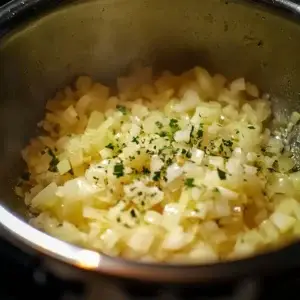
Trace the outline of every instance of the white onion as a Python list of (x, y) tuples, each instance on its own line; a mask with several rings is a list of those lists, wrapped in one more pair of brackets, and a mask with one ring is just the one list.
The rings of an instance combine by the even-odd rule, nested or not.
[(183, 171), (183, 169), (177, 164), (175, 163), (173, 164), (167, 168), (167, 172), (166, 174), (168, 184), (177, 178), (182, 175)]
[(287, 232), (288, 230), (292, 228), (296, 221), (296, 219), (292, 217), (279, 212), (274, 212), (270, 217), (270, 219), (275, 226), (283, 233)]
[(191, 128), (186, 128), (186, 129), (178, 131), (175, 133), (174, 138), (176, 142), (184, 142), (188, 143), (190, 140), (190, 136)]
[[(265, 97), (257, 98), (260, 93), (257, 87), (241, 78), (227, 84), (223, 76), (209, 74), (205, 69), (198, 67), (181, 75), (165, 72), (159, 77), (151, 78), (151, 68), (144, 69), (136, 66), (132, 75), (118, 79), (118, 93), (110, 96), (110, 89), (85, 76), (79, 78), (76, 84), (66, 88), (47, 104), (45, 119), (40, 124), (46, 134), (31, 140), (22, 153), (28, 169), (15, 189), (35, 215), (29, 222), (51, 235), (109, 255), (150, 262), (210, 262), (221, 259), (230, 259), (252, 254), (300, 236), (300, 172), (294, 172), (294, 160), (281, 138), (281, 128), (274, 131), (265, 127), (265, 121), (271, 117), (270, 101)], [(283, 134), (288, 134), (299, 121), (299, 113), (293, 113)]]

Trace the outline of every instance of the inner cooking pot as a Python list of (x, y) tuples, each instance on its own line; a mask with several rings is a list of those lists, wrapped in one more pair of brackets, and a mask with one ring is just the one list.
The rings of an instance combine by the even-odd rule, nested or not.
[[(0, 12), (1, 33), (0, 50), (0, 134), (2, 143), (0, 150), (0, 222), (6, 235), (20, 246), (37, 250), (58, 262), (63, 261), (76, 266), (118, 276), (163, 281), (201, 281), (231, 278), (242, 275), (260, 274), (283, 268), (300, 266), (300, 244), (296, 243), (281, 250), (238, 261), (201, 266), (169, 266), (160, 264), (150, 265), (113, 258), (67, 244), (38, 231), (26, 224), (26, 210), (21, 201), (14, 196), (13, 187), (23, 167), (19, 153), (31, 136), (35, 136), (36, 125), (43, 117), (45, 101), (59, 88), (71, 82), (78, 75), (86, 74), (109, 85), (117, 77), (125, 72), (130, 64), (136, 61), (153, 66), (156, 71), (167, 69), (178, 72), (200, 64), (212, 72), (217, 71), (232, 79), (240, 76), (244, 76), (272, 95), (274, 112), (286, 116), (299, 107), (300, 57), (300, 26), (297, 19), (299, 8), (289, 1), (277, 1), (282, 10), (260, 1), (186, 0), (113, 0), (63, 1), (50, 9), (43, 9), (49, 1), (13, 1)], [(27, 20), (31, 12), (34, 16)]]

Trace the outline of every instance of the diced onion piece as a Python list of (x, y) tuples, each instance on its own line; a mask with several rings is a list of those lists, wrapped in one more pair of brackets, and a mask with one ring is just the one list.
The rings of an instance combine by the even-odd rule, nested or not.
[(78, 114), (81, 115), (85, 114), (93, 99), (88, 95), (83, 95), (77, 102), (75, 108)]
[(161, 224), (165, 229), (170, 230), (178, 225), (180, 221), (181, 217), (181, 212), (182, 208), (180, 204), (176, 203), (170, 203), (164, 206), (163, 217)]
[(221, 157), (214, 156), (210, 156), (209, 159), (209, 164), (215, 167), (216, 168), (223, 169), (224, 167), (224, 159)]
[(163, 166), (164, 166), (164, 162), (160, 159), (158, 155), (153, 155), (151, 159), (150, 169), (152, 173), (160, 171)]
[(285, 173), (291, 170), (294, 166), (294, 162), (292, 158), (284, 156), (281, 156), (278, 160), (278, 168), (280, 172)]
[(185, 162), (183, 166), (182, 165), (183, 171), (186, 175), (186, 177), (190, 177), (195, 179), (194, 182), (195, 186), (198, 179), (199, 182), (198, 185), (201, 185), (202, 183), (202, 179), (200, 179), (204, 176), (205, 170), (203, 167), (199, 166), (196, 165), (198, 164), (188, 161), (186, 162)]
[(296, 172), (295, 172), (289, 175), (289, 177), (292, 183), (294, 189), (298, 192), (300, 192), (300, 171)]
[(87, 237), (87, 236), (71, 223), (64, 221), (61, 226), (49, 228), (49, 233), (65, 241), (70, 243), (81, 244), (85, 242)]
[(296, 217), (299, 221), (300, 219), (300, 203), (295, 200), (296, 199), (290, 198), (286, 198), (288, 199), (284, 199), (281, 201), (280, 202), (276, 208), (276, 212), (279, 212), (288, 215)]
[(149, 111), (147, 107), (143, 105), (139, 104), (133, 104), (132, 109), (132, 114), (137, 117), (142, 118), (146, 117), (149, 113)]
[(247, 175), (255, 175), (257, 172), (257, 168), (253, 166), (250, 166), (245, 164), (244, 166), (244, 170)]
[(256, 247), (259, 245), (262, 245), (264, 243), (264, 239), (263, 238), (260, 234), (256, 229), (253, 229), (243, 234), (243, 239), (244, 243), (250, 244)]
[(293, 185), (291, 181), (288, 177), (284, 175), (282, 175), (274, 177), (274, 179), (271, 183), (271, 190), (273, 193), (274, 194), (279, 193), (277, 194), (282, 194), (291, 195), (289, 194), (293, 192)]
[(48, 209), (54, 206), (58, 201), (59, 200), (56, 194), (58, 188), (56, 184), (57, 183), (52, 182), (42, 190), (31, 200), (31, 204), (33, 208), (46, 209)]
[(76, 150), (78, 151), (69, 154), (69, 160), (73, 168), (75, 168), (83, 164), (84, 160), (83, 153), (81, 149)]
[(125, 209), (126, 205), (127, 204), (123, 201), (119, 201), (115, 206), (111, 207), (108, 211), (107, 217), (111, 220), (115, 221), (121, 212)]
[(277, 240), (279, 236), (279, 232), (278, 230), (273, 223), (269, 220), (264, 220), (259, 226), (259, 231), (266, 243), (272, 242)]
[(113, 249), (116, 245), (120, 239), (121, 238), (120, 234), (117, 230), (111, 229), (106, 229), (104, 233), (100, 236), (100, 238), (104, 244), (105, 245), (105, 249)]
[(56, 194), (59, 197), (63, 198), (68, 201), (74, 201), (83, 200), (94, 195), (99, 191), (97, 187), (96, 186), (91, 184), (83, 177), (79, 177), (74, 179), (73, 179), (66, 182), (63, 186), (58, 188)]
[(63, 113), (63, 117), (66, 122), (70, 125), (74, 125), (77, 121), (77, 117), (78, 117), (77, 113), (74, 107), (72, 105), (68, 107)]
[(97, 111), (93, 111), (90, 116), (89, 121), (88, 119), (87, 129), (98, 129), (103, 122), (104, 121), (104, 117), (103, 113)]
[(230, 200), (234, 200), (238, 199), (239, 196), (238, 193), (235, 192), (229, 189), (225, 188), (221, 186), (218, 186), (217, 188), (221, 195), (226, 199)]
[(83, 209), (83, 217), (85, 218), (92, 219), (100, 221), (104, 221), (105, 219), (103, 211), (101, 211), (98, 209), (92, 208), (94, 207), (85, 206)]
[(189, 201), (190, 201), (190, 190), (182, 190), (179, 200), (179, 203), (181, 207), (181, 211), (183, 211), (186, 207), (187, 206)]
[(204, 178), (202, 182), (203, 185), (204, 183), (207, 187), (212, 188), (214, 188), (220, 184), (220, 178), (218, 172), (215, 170), (209, 171), (211, 170), (207, 170)]
[(250, 255), (255, 251), (255, 247), (253, 245), (239, 242), (235, 244), (234, 251), (233, 250), (234, 257), (243, 257), (249, 255)]
[(149, 224), (156, 225), (160, 225), (162, 221), (162, 215), (155, 211), (150, 211), (152, 210), (148, 211), (147, 211), (144, 217), (145, 222), (147, 222)]
[(167, 178), (167, 182), (169, 183), (171, 182), (182, 175), (183, 171), (183, 169), (176, 163), (173, 164), (167, 168), (166, 176)]
[(138, 228), (134, 230), (132, 235), (131, 236), (128, 241), (128, 246), (140, 254), (145, 254), (148, 252), (151, 245), (154, 239), (153, 231), (149, 228), (144, 226)]
[(111, 158), (113, 155), (113, 151), (112, 149), (104, 148), (101, 150), (99, 151), (101, 152), (99, 152), (103, 160), (104, 159)]
[(246, 90), (246, 86), (245, 79), (243, 78), (239, 78), (235, 80), (230, 84), (230, 88), (233, 92), (237, 92)]
[(201, 165), (202, 161), (204, 157), (204, 151), (196, 148), (193, 148), (191, 152), (192, 155), (191, 160), (197, 164), (197, 165)]
[(191, 190), (191, 198), (195, 201), (199, 200), (199, 199), (201, 195), (202, 194), (201, 189), (200, 189), (197, 187), (193, 187)]
[(213, 210), (213, 202), (211, 201), (207, 201), (203, 202), (200, 202), (196, 204), (197, 213), (197, 217), (204, 220), (209, 212)]
[(180, 104), (174, 105), (174, 111), (179, 112), (184, 112), (189, 111), (197, 107), (197, 106), (200, 102), (200, 100), (199, 96), (196, 91), (191, 90), (187, 90), (184, 95), (182, 100)]
[(193, 237), (193, 235), (184, 232), (182, 227), (181, 226), (177, 226), (168, 233), (165, 239), (162, 244), (162, 248), (165, 250), (174, 251), (178, 251), (192, 241)]
[(231, 174), (240, 175), (243, 171), (243, 170), (240, 159), (236, 158), (230, 158), (227, 163), (226, 166), (227, 171)]
[(178, 130), (180, 131), (175, 132), (174, 136), (174, 140), (177, 142), (183, 142), (188, 143), (190, 140), (191, 127), (190, 129), (189, 127), (182, 130)]
[(292, 228), (296, 221), (296, 219), (292, 217), (282, 213), (278, 212), (274, 212), (270, 217), (271, 222), (279, 229), (281, 233), (284, 233), (288, 231)]
[(65, 159), (65, 160), (60, 161), (57, 165), (57, 169), (60, 175), (62, 175), (70, 171), (71, 170), (71, 166), (68, 160)]
[(85, 175), (86, 178), (88, 182), (92, 184), (96, 184), (99, 186), (105, 186), (106, 170), (102, 164), (97, 164), (99, 165), (92, 165), (86, 170)]
[(291, 123), (295, 125), (296, 124), (297, 124), (300, 119), (300, 113), (298, 112), (294, 112), (291, 114), (290, 121)]
[(254, 152), (249, 152), (246, 157), (248, 158), (246, 159), (250, 162), (252, 162), (256, 160), (257, 158), (257, 154)]
[(223, 199), (224, 200), (219, 200), (215, 201), (214, 206), (216, 216), (220, 218), (230, 216), (231, 212), (231, 210), (227, 200)]
[(140, 134), (141, 128), (141, 127), (133, 123), (131, 126), (130, 133), (131, 136), (134, 137), (138, 136)]
[(211, 246), (207, 243), (202, 242), (198, 242), (197, 244), (193, 246), (193, 248), (189, 254), (189, 258), (190, 256), (194, 261), (198, 261), (207, 263), (216, 261), (218, 259), (218, 255), (217, 254)]

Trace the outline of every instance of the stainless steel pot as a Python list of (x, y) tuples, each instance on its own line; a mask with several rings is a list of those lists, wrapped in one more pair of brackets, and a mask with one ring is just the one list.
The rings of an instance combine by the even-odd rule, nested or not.
[(57, 240), (29, 226), (26, 222), (26, 211), (20, 200), (16, 199), (12, 190), (14, 180), (21, 170), (20, 151), (30, 136), (34, 135), (36, 123), (42, 118), (45, 100), (59, 87), (69, 82), (77, 75), (85, 73), (108, 83), (125, 71), (129, 64), (137, 60), (153, 65), (157, 70), (165, 68), (178, 71), (200, 64), (213, 71), (217, 70), (232, 78), (241, 75), (256, 83), (265, 91), (273, 95), (275, 113), (287, 114), (299, 106), (300, 76), (300, 7), (294, 2), (282, 0), (264, 1), (202, 0), (108, 0), (70, 1), (25, 0), (11, 2), (0, 10), (0, 97), (1, 101), (0, 120), (0, 136), (2, 141), (0, 151), (0, 200), (0, 222), (4, 235), (21, 248), (39, 254), (44, 264), (63, 275), (76, 278), (85, 274), (84, 279), (96, 273), (143, 280), (165, 282), (211, 282), (229, 280), (237, 277), (269, 274), (275, 271), (281, 272), (287, 268), (300, 268), (300, 243), (296, 243), (278, 251), (238, 261), (200, 266), (180, 266), (157, 264), (144, 264), (122, 260), (79, 248)]

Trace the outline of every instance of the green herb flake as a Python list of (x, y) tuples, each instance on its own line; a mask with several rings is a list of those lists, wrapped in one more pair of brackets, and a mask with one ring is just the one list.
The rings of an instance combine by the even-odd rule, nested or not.
[(149, 174), (150, 174), (150, 170), (148, 168), (144, 167), (143, 166), (142, 173), (146, 175)]
[(114, 175), (118, 178), (124, 176), (124, 165), (121, 163), (117, 163), (114, 167), (113, 175)]
[(137, 217), (136, 213), (134, 209), (131, 209), (130, 212), (130, 214), (132, 218), (136, 218)]
[(190, 187), (194, 187), (194, 178), (187, 178), (184, 183), (185, 186)]
[(220, 144), (219, 148), (219, 152), (222, 153), (224, 150), (223, 144)]
[(132, 142), (138, 144), (139, 144), (139, 141), (137, 136), (135, 137), (133, 137)]
[(223, 138), (223, 144), (228, 147), (232, 147), (233, 143), (231, 140), (224, 140)]
[(169, 123), (170, 128), (175, 131), (179, 130), (178, 120), (176, 119), (171, 119)]
[(250, 125), (249, 124), (248, 129), (254, 129), (256, 128), (252, 125)]
[(192, 126), (190, 133), (190, 140), (192, 138), (194, 130), (194, 126)]
[(117, 105), (116, 107), (118, 111), (122, 112), (123, 115), (126, 115), (127, 114), (127, 110), (125, 106)]
[(168, 158), (166, 161), (166, 165), (168, 166), (172, 164), (173, 161), (172, 158)]
[(56, 156), (52, 150), (50, 149), (48, 149), (48, 155), (51, 156), (52, 159), (51, 160), (49, 164), (49, 168), (48, 170), (52, 172), (56, 172), (58, 171), (57, 169), (57, 165), (59, 162), (58, 158)]
[(158, 128), (161, 129), (162, 129), (163, 125), (161, 122), (158, 121), (155, 123)]
[(203, 129), (199, 129), (197, 132), (197, 138), (202, 138), (203, 136)]
[(226, 173), (218, 168), (217, 169), (218, 175), (221, 180), (225, 180), (226, 178)]
[(156, 171), (158, 172), (154, 172), (154, 175), (152, 179), (154, 180), (152, 181), (158, 181), (160, 179), (161, 173), (160, 171)]
[(186, 157), (190, 159), (192, 156), (192, 154), (189, 150), (186, 154)]
[(111, 143), (110, 143), (104, 147), (112, 150), (114, 150), (114, 145)]
[(166, 137), (167, 135), (167, 133), (163, 131), (159, 133), (159, 136), (162, 137)]

